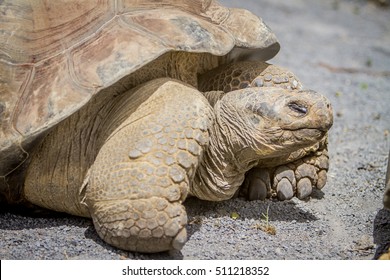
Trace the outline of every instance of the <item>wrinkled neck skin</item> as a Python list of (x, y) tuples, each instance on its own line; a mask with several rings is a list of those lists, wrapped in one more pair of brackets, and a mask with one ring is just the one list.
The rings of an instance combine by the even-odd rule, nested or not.
[[(244, 134), (246, 134), (237, 118), (234, 123), (227, 124), (228, 120), (234, 120), (234, 118), (230, 117), (229, 110), (225, 110), (217, 103), (214, 109), (216, 115), (215, 121), (210, 130), (210, 140), (208, 149), (205, 152), (197, 170), (193, 183), (190, 190), (190, 194), (204, 200), (217, 201), (227, 200), (231, 198), (242, 184), (245, 178), (245, 173), (253, 167), (257, 165), (259, 158), (253, 151), (246, 151), (239, 147), (246, 146), (242, 139), (251, 139)], [(236, 155), (241, 153), (246, 153), (246, 158), (245, 162), (240, 161)], [(233, 132), (231, 128), (235, 128)]]

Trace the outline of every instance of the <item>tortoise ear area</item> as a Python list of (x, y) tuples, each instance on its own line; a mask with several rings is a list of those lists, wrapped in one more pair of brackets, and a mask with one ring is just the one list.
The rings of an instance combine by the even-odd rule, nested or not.
[(262, 122), (260, 117), (258, 115), (254, 114), (250, 117), (250, 120), (254, 125), (259, 126), (261, 122)]
[(274, 104), (272, 104), (268, 102), (260, 102), (256, 104), (255, 103), (251, 103), (247, 105), (246, 104), (246, 109), (247, 109), (253, 112), (256, 116), (260, 117), (260, 118), (264, 116), (268, 116), (268, 118), (275, 118), (277, 113), (275, 111)]

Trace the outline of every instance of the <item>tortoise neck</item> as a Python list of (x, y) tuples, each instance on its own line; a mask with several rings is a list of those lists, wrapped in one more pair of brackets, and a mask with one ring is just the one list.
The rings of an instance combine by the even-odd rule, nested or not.
[(191, 194), (201, 199), (215, 201), (227, 200), (234, 196), (234, 195), (245, 179), (245, 173), (258, 162), (254, 161), (249, 164), (241, 161), (236, 155), (236, 150), (229, 134), (228, 130), (224, 124), (224, 118), (219, 114), (219, 110), (215, 110), (216, 114), (215, 122), (214, 123), (210, 130), (210, 140), (208, 149), (205, 152), (202, 160), (195, 175), (194, 182), (190, 189)]

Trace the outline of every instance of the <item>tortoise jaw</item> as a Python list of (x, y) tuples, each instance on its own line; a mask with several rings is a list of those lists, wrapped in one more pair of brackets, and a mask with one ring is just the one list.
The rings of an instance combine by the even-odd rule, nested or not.
[[(299, 149), (309, 147), (325, 138), (327, 134), (327, 130), (324, 130), (316, 128), (304, 128), (300, 129), (286, 129), (281, 133), (279, 137), (274, 138), (275, 142), (272, 142), (265, 146), (270, 147), (275, 147), (268, 150), (269, 157), (279, 156)], [(257, 154), (264, 156), (264, 148), (263, 146)]]
[(291, 133), (295, 140), (303, 143), (307, 143), (307, 145), (310, 145), (322, 139), (326, 136), (328, 130), (327, 129), (317, 128), (302, 128), (304, 129), (294, 130), (290, 130)]

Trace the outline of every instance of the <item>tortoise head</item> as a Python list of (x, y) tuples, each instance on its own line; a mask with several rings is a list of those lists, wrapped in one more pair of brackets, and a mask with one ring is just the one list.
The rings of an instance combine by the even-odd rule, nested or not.
[(323, 96), (313, 91), (293, 91), (280, 88), (268, 87), (250, 88), (229, 92), (216, 105), (217, 121), (219, 125), (234, 158), (238, 159), (239, 165), (250, 165), (260, 159), (271, 158), (285, 155), (302, 148), (308, 147), (320, 141), (325, 137), (333, 122), (333, 112), (329, 101)]

